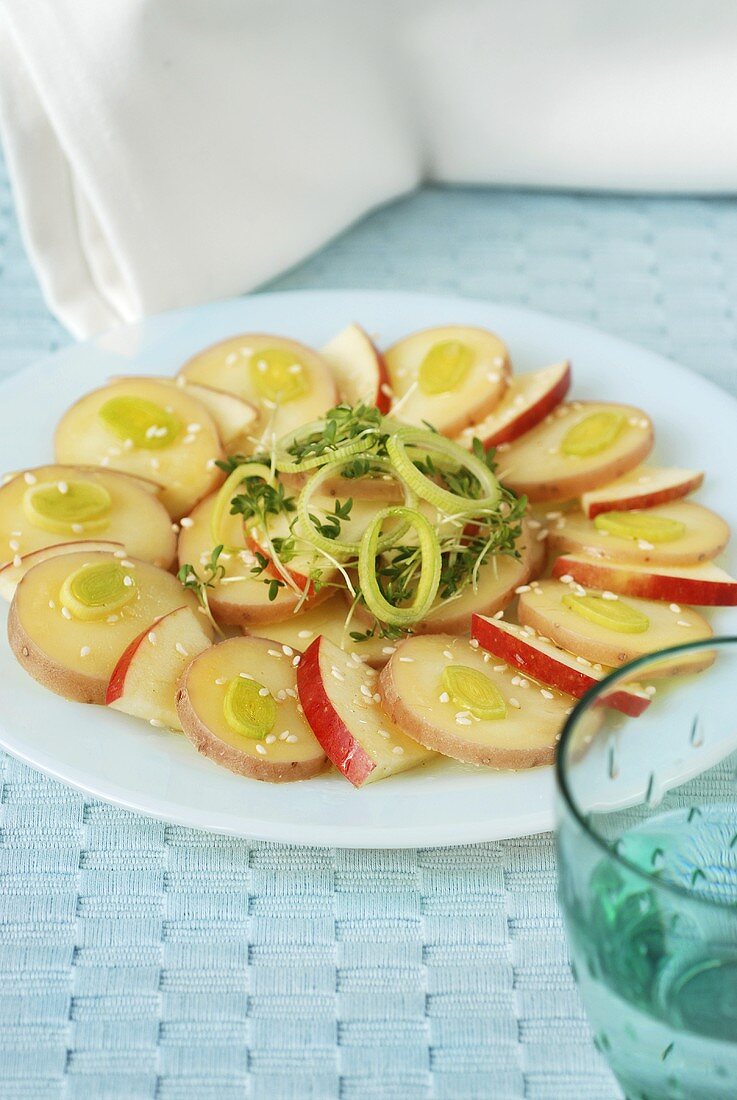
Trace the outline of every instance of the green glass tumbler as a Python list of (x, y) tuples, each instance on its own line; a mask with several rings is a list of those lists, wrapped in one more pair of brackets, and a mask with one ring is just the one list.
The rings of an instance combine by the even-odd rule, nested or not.
[(599, 1047), (630, 1100), (735, 1100), (737, 1096), (737, 638), (719, 638), (650, 655), (619, 670), (585, 695), (571, 714), (562, 735), (557, 762), (557, 843), (560, 897), (575, 976)]

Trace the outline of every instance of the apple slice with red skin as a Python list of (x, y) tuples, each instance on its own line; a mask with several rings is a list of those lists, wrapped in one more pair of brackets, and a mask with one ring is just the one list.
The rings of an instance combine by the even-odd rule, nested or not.
[(602, 513), (613, 510), (645, 509), (685, 497), (699, 488), (704, 480), (703, 472), (687, 469), (643, 466), (638, 467), (607, 485), (581, 494), (581, 510), (590, 520)]
[(235, 442), (241, 440), (248, 432), (254, 428), (259, 417), (259, 412), (256, 406), (237, 395), (204, 384), (187, 381), (180, 375), (175, 384), (201, 402), (214, 421), (224, 447), (228, 448)]
[(131, 642), (121, 656), (111, 675), (105, 701), (108, 706), (127, 714), (173, 730), (182, 731), (176, 708), (176, 694), (179, 681), (189, 662), (213, 643), (202, 619), (189, 607), (183, 606), (157, 619)]
[(348, 655), (321, 635), (305, 651), (297, 669), (297, 688), (305, 716), (328, 758), (356, 788), (412, 768), (432, 758), (434, 754), (404, 734), (381, 707), (376, 686), (376, 672), (354, 655)]
[(37, 564), (49, 558), (75, 552), (91, 553), (99, 551), (113, 553), (124, 548), (121, 543), (103, 540), (79, 540), (44, 547), (21, 556), (15, 561), (9, 562), (0, 567), (0, 595), (8, 601), (12, 600), (16, 587), (25, 574)]
[[(471, 634), (485, 650), (507, 664), (517, 668), (537, 681), (550, 685), (578, 698), (604, 678), (613, 669), (601, 665), (595, 666), (586, 660), (583, 664), (577, 657), (538, 635), (534, 629), (475, 614), (472, 618)], [(650, 695), (634, 686), (617, 687), (600, 700), (605, 704), (631, 717), (640, 715), (650, 703)]]
[(352, 406), (360, 404), (374, 404), (383, 414), (389, 411), (392, 395), (387, 368), (382, 354), (362, 327), (354, 322), (339, 333), (320, 349), (320, 353), (331, 369), (342, 403)]
[(553, 563), (552, 576), (556, 578), (571, 577), (581, 585), (607, 590), (623, 595), (701, 606), (737, 606), (737, 580), (710, 561), (694, 566), (639, 565), (633, 562), (624, 563), (586, 555), (565, 554)]
[(474, 438), (480, 439), (486, 449), (510, 442), (534, 427), (548, 415), (565, 397), (571, 385), (571, 368), (568, 360), (540, 370), (515, 376), (510, 380), (508, 388), (496, 409), (482, 421), (464, 430), (456, 441), (469, 449)]

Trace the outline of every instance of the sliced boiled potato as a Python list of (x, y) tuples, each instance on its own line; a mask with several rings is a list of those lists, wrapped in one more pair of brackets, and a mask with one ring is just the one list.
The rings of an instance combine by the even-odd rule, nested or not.
[(527, 680), (523, 684), (517, 670), (509, 666), (497, 664), (473, 642), (452, 636), (429, 635), (409, 638), (400, 645), (380, 675), (379, 688), (385, 708), (401, 729), (427, 747), (465, 762), (497, 768), (523, 769), (552, 762), (562, 726), (574, 703), (572, 696)]
[(323, 637), (318, 637), (308, 648), (300, 661), (297, 674), (298, 692), (305, 716), (329, 759), (354, 786), (359, 787), (392, 776), (426, 762), (433, 754), (405, 734), (381, 707), (376, 682), (376, 672), (355, 655), (349, 655)]
[[(247, 628), (290, 619), (300, 604), (301, 594), (287, 585), (280, 588), (274, 601), (269, 598), (269, 582), (275, 579), (270, 572), (257, 576), (250, 571), (258, 564), (253, 551), (247, 547), (241, 517), (227, 514), (223, 522), (223, 540), (228, 548), (222, 553), (218, 564), (224, 568), (224, 575), (208, 592), (209, 605), (218, 623)], [(191, 564), (200, 574), (209, 561), (215, 546), (211, 532), (211, 518), (216, 504), (217, 494), (212, 494), (195, 508), (190, 516), (183, 519), (178, 544), (178, 565)], [(310, 604), (328, 597), (329, 589), (324, 589), (309, 600)]]
[(645, 565), (694, 565), (713, 559), (723, 550), (729, 540), (730, 529), (722, 518), (702, 505), (687, 501), (675, 501), (644, 510), (629, 510), (622, 513), (619, 521), (617, 512), (607, 512), (590, 521), (580, 512), (566, 513), (549, 529), (549, 543), (551, 550), (560, 553), (568, 552)]
[(532, 501), (563, 501), (611, 482), (642, 462), (653, 447), (653, 429), (649, 417), (637, 407), (609, 403), (575, 402), (560, 405), (537, 426), (500, 450), (498, 457), (498, 470), (502, 481), (520, 495), (524, 494)]
[(401, 339), (385, 352), (384, 359), (395, 401), (392, 413), (404, 422), (424, 427), (427, 422), (444, 434), (455, 436), (468, 426), (481, 420), (495, 408), (506, 390), (511, 369), (507, 347), (497, 335), (485, 329), (459, 325), (449, 325), (423, 330)]
[(56, 429), (55, 446), (57, 462), (70, 464), (93, 464), (149, 478), (161, 486), (161, 500), (173, 518), (177, 519), (223, 480), (222, 472), (215, 466), (215, 461), (224, 457), (219, 436), (213, 420), (204, 405), (180, 388), (149, 378), (127, 378), (118, 380), (81, 398), (63, 416)]
[(108, 541), (90, 539), (51, 545), (21, 556), (19, 555), (11, 562), (6, 562), (0, 569), (0, 596), (10, 602), (22, 577), (37, 564), (50, 558), (74, 552), (92, 553), (97, 552), (113, 553), (117, 551), (125, 552), (124, 547), (119, 543)]
[(394, 644), (376, 636), (355, 642), (350, 636), (351, 631), (361, 632), (361, 625), (354, 622), (346, 623), (349, 610), (341, 595), (334, 595), (316, 606), (312, 604), (305, 610), (281, 622), (249, 627), (248, 635), (268, 638), (280, 643), (288, 644), (297, 650), (306, 649), (315, 638), (322, 635), (349, 655), (354, 653), (374, 668), (383, 666), (395, 650)]
[[(8, 635), (13, 652), (26, 671), (46, 687), (67, 698), (88, 703), (104, 703), (110, 677), (123, 651), (155, 619), (181, 606), (198, 607), (194, 595), (184, 589), (174, 576), (146, 562), (106, 553), (81, 553), (77, 552), (53, 557), (39, 563), (20, 580), (11, 605), (8, 623)], [(95, 600), (101, 588), (88, 582), (80, 591), (87, 595), (88, 603), (80, 602), (79, 578), (102, 567), (116, 578), (115, 600)], [(210, 633), (209, 625), (203, 616), (203, 629)]]
[(177, 709), (184, 732), (200, 754), (238, 774), (269, 782), (284, 782), (308, 779), (325, 769), (326, 757), (302, 713), (296, 690), (296, 666), (300, 657), (291, 650), (260, 638), (242, 637), (229, 639), (205, 651), (187, 667), (177, 697)]
[(317, 352), (293, 340), (267, 334), (248, 333), (229, 338), (201, 351), (186, 362), (179, 373), (190, 381), (238, 395), (259, 409), (259, 431), (267, 444), (303, 424), (317, 420), (338, 401), (337, 389), (329, 367)]
[(129, 554), (165, 568), (171, 567), (176, 551), (176, 539), (169, 514), (153, 492), (151, 485), (116, 471), (86, 466), (48, 465), (24, 471), (0, 488), (0, 564), (13, 562), (43, 548), (92, 538), (122, 544)]
[[(713, 633), (709, 623), (691, 608), (679, 606), (677, 610), (660, 602), (607, 594), (554, 580), (539, 582), (534, 591), (521, 595), (518, 607), (518, 617), (521, 624), (529, 627), (564, 649), (592, 663), (616, 666), (663, 649), (711, 637)], [(712, 653), (703, 652), (692, 658), (680, 658), (669, 671), (673, 673), (684, 668), (693, 671), (712, 663)], [(571, 597), (595, 597), (596, 605), (591, 609), (577, 601), (571, 601)], [(611, 625), (605, 625), (607, 618), (606, 604), (611, 610)], [(587, 617), (586, 611), (591, 611), (596, 618)]]

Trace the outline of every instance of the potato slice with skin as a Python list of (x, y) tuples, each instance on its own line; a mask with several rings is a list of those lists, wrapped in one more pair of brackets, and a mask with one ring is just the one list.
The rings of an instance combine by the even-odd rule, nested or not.
[[(277, 439), (296, 427), (318, 419), (339, 401), (337, 389), (328, 365), (316, 351), (300, 343), (283, 337), (259, 333), (248, 333), (229, 338), (199, 352), (184, 364), (179, 374), (189, 381), (206, 385), (241, 397), (258, 408), (260, 415), (259, 430)], [(294, 374), (304, 391), (278, 403), (278, 407), (254, 385), (260, 353), (273, 351), (294, 357), (294, 365), (302, 369)]]
[(376, 692), (376, 672), (354, 655), (348, 655), (323, 637), (318, 637), (307, 649), (298, 667), (297, 680), (300, 701), (306, 718), (330, 760), (354, 786), (360, 787), (409, 769), (427, 761), (433, 755), (402, 732), (380, 706)]
[[(161, 486), (160, 499), (175, 520), (184, 514), (223, 480), (223, 474), (213, 463), (224, 456), (217, 429), (204, 405), (179, 388), (153, 379), (133, 377), (119, 380), (84, 396), (65, 413), (56, 429), (55, 446), (57, 460), (62, 463), (84, 463), (100, 465), (154, 480)], [(171, 441), (162, 446), (136, 446), (133, 441), (120, 438), (99, 414), (109, 401), (123, 398), (141, 399), (161, 410), (163, 416), (175, 418), (176, 429)]]
[[(123, 651), (154, 619), (183, 605), (196, 610), (197, 602), (192, 593), (185, 590), (174, 576), (148, 563), (104, 553), (71, 553), (47, 559), (30, 570), (19, 583), (12, 602), (8, 622), (8, 634), (12, 651), (25, 670), (46, 687), (64, 697), (86, 703), (104, 703), (110, 677)], [(117, 561), (129, 568), (136, 581), (135, 598), (111, 617), (115, 621), (80, 621), (62, 614), (60, 591), (65, 580), (85, 565)], [(207, 620), (202, 617), (203, 629), (210, 630)]]
[(624, 595), (701, 606), (737, 606), (737, 580), (722, 569), (708, 562), (693, 566), (639, 565), (633, 562), (622, 563), (592, 556), (567, 554), (558, 558), (553, 565), (552, 576), (556, 578), (571, 577), (581, 585), (608, 590)]
[[(247, 549), (241, 517), (228, 515), (224, 521), (224, 537), (228, 547), (243, 547), (236, 553), (224, 551), (218, 562), (226, 569), (223, 578), (212, 588), (208, 589), (208, 599), (213, 614), (219, 623), (244, 628), (282, 621), (292, 617), (300, 602), (300, 594), (287, 586), (280, 588), (274, 601), (269, 599), (269, 581), (273, 579), (270, 574), (255, 576), (250, 571), (257, 563), (252, 551)], [(210, 528), (212, 512), (215, 506), (217, 494), (212, 494), (198, 505), (189, 517), (183, 518), (178, 547), (179, 566), (189, 563), (200, 573), (209, 560), (214, 548)], [(329, 596), (332, 590), (324, 588), (304, 605), (312, 606)]]
[[(17, 555), (23, 557), (43, 548), (93, 539), (122, 544), (129, 554), (168, 569), (176, 557), (176, 539), (168, 512), (157, 498), (152, 484), (116, 471), (87, 466), (47, 465), (24, 471), (0, 488), (0, 563), (13, 561)], [(75, 481), (102, 486), (110, 496), (110, 510), (92, 534), (70, 531), (68, 535), (43, 528), (30, 521), (24, 507), (24, 499), (29, 491), (46, 483), (64, 487)]]
[(648, 509), (641, 513), (635, 509), (626, 514), (674, 520), (685, 527), (685, 533), (670, 541), (651, 543), (644, 539), (625, 538), (597, 529), (595, 522), (587, 519), (579, 512), (566, 513), (550, 528), (548, 541), (551, 550), (558, 553), (584, 554), (616, 561), (644, 565), (694, 565), (713, 559), (725, 548), (730, 536), (729, 527), (720, 516), (701, 505), (686, 501), (678, 501)]
[[(498, 336), (486, 329), (459, 325), (447, 325), (421, 331), (405, 337), (390, 347), (384, 354), (390, 385), (395, 397), (396, 416), (404, 422), (421, 426), (428, 423), (444, 434), (455, 436), (470, 424), (478, 423), (497, 406), (506, 390), (511, 369), (507, 347)], [(437, 355), (444, 348), (454, 348), (463, 365), (454, 384), (449, 389), (427, 393), (422, 378), (428, 355)], [(453, 383), (452, 371), (448, 382)]]
[(570, 363), (566, 361), (537, 371), (515, 376), (510, 380), (508, 388), (496, 409), (479, 423), (464, 430), (457, 438), (457, 442), (470, 450), (474, 437), (480, 439), (486, 449), (512, 441), (533, 428), (551, 412), (565, 397), (571, 385), (571, 372)]
[(341, 595), (334, 595), (316, 606), (312, 605), (306, 610), (281, 622), (250, 627), (248, 635), (268, 638), (280, 643), (288, 644), (297, 650), (306, 649), (320, 634), (350, 655), (354, 653), (373, 668), (383, 667), (396, 647), (386, 639), (375, 637), (369, 638), (362, 642), (357, 642), (350, 638), (350, 630), (361, 630), (356, 624), (349, 624), (347, 631), (345, 626), (348, 609)]
[[(591, 621), (565, 605), (562, 599), (571, 592), (585, 592), (578, 587), (554, 580), (541, 581), (536, 592), (521, 595), (518, 606), (518, 617), (521, 624), (530, 627), (559, 646), (593, 663), (618, 666), (652, 652), (710, 637), (713, 633), (709, 623), (690, 607), (679, 607), (677, 612), (660, 602), (630, 598), (622, 600), (624, 604), (644, 614), (649, 621), (648, 628), (640, 633), (623, 633)], [(668, 670), (674, 673), (684, 666), (693, 672), (698, 667), (706, 667), (714, 659), (710, 653), (697, 655), (702, 664), (692, 658), (684, 659)], [(588, 595), (601, 595), (599, 591), (591, 590)]]
[[(522, 769), (552, 763), (563, 722), (575, 702), (571, 695), (530, 682), (523, 686), (518, 671), (505, 664), (503, 668), (481, 651), (477, 642), (450, 636), (431, 635), (404, 640), (380, 675), (379, 688), (385, 708), (399, 726), (425, 746), (464, 762), (504, 769)], [(497, 719), (478, 718), (450, 698), (443, 685), (443, 670), (452, 665), (469, 668), (484, 675), (500, 693), (506, 708), (506, 717)]]
[[(199, 752), (218, 764), (240, 775), (267, 782), (287, 782), (308, 779), (320, 773), (326, 765), (326, 756), (301, 712), (296, 689), (296, 663), (300, 656), (263, 638), (231, 638), (208, 649), (188, 665), (177, 696), (178, 714), (185, 734)], [(240, 675), (255, 681), (272, 696), (276, 710), (276, 719), (271, 732), (261, 739), (250, 738), (234, 730), (225, 717), (224, 705), (229, 683)]]
[(74, 542), (70, 542), (49, 546), (18, 557), (15, 561), (7, 563), (0, 568), (0, 596), (11, 602), (19, 582), (26, 573), (36, 565), (49, 558), (76, 552), (90, 553), (99, 552), (113, 553), (119, 550), (124, 550), (122, 544), (113, 542), (98, 540), (82, 540)]
[(163, 726), (175, 731), (182, 731), (176, 708), (176, 694), (180, 678), (191, 660), (212, 644), (212, 635), (200, 616), (185, 605), (157, 619), (142, 631), (123, 652), (112, 673), (108, 686), (105, 700), (107, 705), (129, 715), (143, 719), (155, 726)]
[[(538, 634), (532, 628), (474, 614), (472, 622), (471, 634), (487, 652), (540, 682), (553, 686), (577, 698), (581, 697), (613, 670), (609, 667), (595, 664), (569, 653)], [(603, 703), (634, 718), (642, 713), (650, 703), (650, 695), (635, 685), (619, 685), (601, 699)]]
[[(543, 422), (510, 444), (503, 444), (498, 455), (498, 467), (501, 480), (520, 495), (525, 494), (531, 502), (563, 501), (611, 482), (639, 464), (646, 458), (653, 446), (653, 428), (650, 420), (644, 412), (632, 406), (609, 403), (575, 402), (558, 406)], [(568, 432), (593, 414), (608, 412), (624, 416), (624, 425), (612, 442), (597, 453), (581, 455), (563, 453), (561, 446)]]
[(704, 478), (703, 472), (688, 469), (655, 467), (644, 465), (638, 467), (607, 485), (583, 494), (581, 498), (581, 510), (590, 519), (606, 511), (648, 508), (682, 498), (695, 491), (702, 485)]

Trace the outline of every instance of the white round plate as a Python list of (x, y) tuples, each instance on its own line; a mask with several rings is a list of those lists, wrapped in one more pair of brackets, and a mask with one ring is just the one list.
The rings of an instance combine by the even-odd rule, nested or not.
[[(522, 773), (500, 773), (444, 762), (357, 791), (334, 772), (304, 783), (271, 785), (240, 778), (197, 755), (187, 740), (109, 710), (69, 703), (43, 689), (22, 671), (5, 643), (0, 645), (0, 745), (21, 760), (91, 795), (171, 822), (247, 837), (299, 844), (351, 847), (439, 846), (515, 837), (547, 830), (553, 826), (553, 773), (549, 767)], [(351, 321), (358, 321), (384, 345), (412, 330), (449, 322), (478, 324), (499, 332), (510, 347), (515, 370), (531, 370), (568, 357), (573, 363), (575, 397), (637, 402), (655, 419), (658, 461), (705, 469), (708, 476), (700, 498), (733, 521), (735, 508), (733, 480), (737, 462), (737, 402), (711, 383), (656, 355), (587, 328), (528, 311), (487, 302), (390, 292), (341, 291), (262, 294), (166, 314), (64, 350), (0, 384), (0, 471), (51, 461), (53, 429), (61, 413), (78, 397), (114, 374), (173, 374), (188, 356), (214, 341), (242, 331), (273, 331), (318, 346)]]

